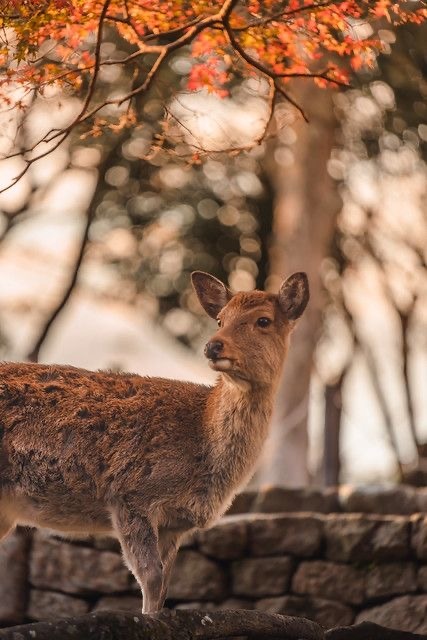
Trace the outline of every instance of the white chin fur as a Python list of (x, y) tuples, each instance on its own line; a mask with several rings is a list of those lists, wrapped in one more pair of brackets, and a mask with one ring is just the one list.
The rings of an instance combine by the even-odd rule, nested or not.
[(215, 361), (209, 361), (209, 365), (213, 370), (218, 371), (227, 371), (231, 368), (232, 364), (230, 359), (225, 358), (221, 358)]

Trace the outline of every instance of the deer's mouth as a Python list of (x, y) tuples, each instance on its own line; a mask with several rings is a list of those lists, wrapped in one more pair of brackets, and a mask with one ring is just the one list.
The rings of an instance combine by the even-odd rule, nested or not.
[(213, 370), (218, 371), (229, 371), (232, 367), (232, 362), (229, 358), (221, 357), (214, 360), (212, 359), (209, 360), (209, 365)]

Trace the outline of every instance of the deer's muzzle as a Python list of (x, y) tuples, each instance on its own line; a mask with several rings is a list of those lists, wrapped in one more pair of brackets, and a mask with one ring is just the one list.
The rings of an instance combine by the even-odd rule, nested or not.
[(215, 341), (210, 341), (206, 344), (204, 352), (205, 356), (209, 359), (214, 361), (220, 358), (223, 350), (223, 346), (224, 346), (222, 342), (218, 340), (213, 340)]

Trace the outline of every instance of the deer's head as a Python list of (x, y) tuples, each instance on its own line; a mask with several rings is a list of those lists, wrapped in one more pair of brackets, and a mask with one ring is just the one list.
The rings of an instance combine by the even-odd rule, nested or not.
[(276, 383), (280, 375), (286, 354), (289, 335), (305, 308), (309, 298), (308, 280), (305, 273), (295, 273), (283, 282), (277, 295), (260, 291), (232, 293), (220, 280), (204, 272), (197, 271), (192, 273), (192, 282), (200, 303), (208, 315), (216, 320), (219, 328), (206, 345), (205, 354), (212, 369), (222, 373), (231, 381), (243, 387), (264, 386)]

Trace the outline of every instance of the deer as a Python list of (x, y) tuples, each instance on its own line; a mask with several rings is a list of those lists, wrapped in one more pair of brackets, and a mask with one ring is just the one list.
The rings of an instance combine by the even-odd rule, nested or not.
[(210, 366), (219, 375), (214, 386), (107, 371), (90, 371), (65, 365), (6, 362), (0, 364), (0, 541), (19, 525), (51, 530), (65, 536), (98, 535), (114, 536), (119, 540), (124, 561), (135, 577), (142, 591), (144, 613), (157, 612), (163, 607), (176, 554), (185, 535), (210, 527), (227, 509), (252, 472), (267, 435), (274, 399), (288, 348), (291, 332), (310, 299), (306, 273), (295, 273), (283, 282), (277, 295), (260, 291), (232, 293), (228, 287), (212, 275), (197, 270), (191, 275), (194, 290), (205, 312), (218, 323), (218, 329), (207, 343), (204, 352)]

